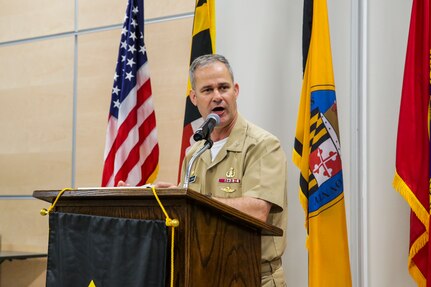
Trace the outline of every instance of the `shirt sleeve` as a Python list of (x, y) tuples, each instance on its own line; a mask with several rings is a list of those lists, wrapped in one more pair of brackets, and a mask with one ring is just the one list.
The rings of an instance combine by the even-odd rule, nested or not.
[(269, 137), (259, 142), (248, 151), (245, 166), (243, 180), (243, 195), (261, 199), (273, 204), (271, 212), (281, 212), (287, 204), (286, 183), (286, 156), (280, 145), (279, 141), (274, 137)]

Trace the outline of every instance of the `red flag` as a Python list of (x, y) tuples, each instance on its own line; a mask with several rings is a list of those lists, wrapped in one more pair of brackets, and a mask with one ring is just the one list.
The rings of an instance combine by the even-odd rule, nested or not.
[(109, 116), (105, 149), (105, 158), (102, 182), (102, 186), (116, 186), (119, 180), (125, 181), (132, 186), (140, 185), (153, 182), (157, 176), (159, 151), (156, 128), (156, 121), (153, 103), (147, 56), (144, 40), (144, 6), (143, 1), (129, 0), (122, 32), (117, 64), (112, 92), (112, 97)]
[(408, 261), (409, 272), (419, 286), (431, 287), (431, 251), (429, 241), (430, 217), (430, 140), (429, 136), (430, 108), (430, 11), (429, 0), (414, 0), (412, 10), (404, 74), (399, 120), (396, 156), (396, 172), (394, 180), (394, 187), (406, 200), (411, 208), (410, 223), (410, 249)]

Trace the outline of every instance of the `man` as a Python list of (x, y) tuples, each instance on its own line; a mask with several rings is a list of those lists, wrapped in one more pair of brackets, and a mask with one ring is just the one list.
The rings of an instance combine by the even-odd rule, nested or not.
[[(194, 60), (190, 68), (190, 77), (192, 88), (190, 95), (191, 102), (196, 105), (202, 117), (206, 118), (209, 114), (214, 113), (220, 117), (220, 123), (215, 128), (211, 135), (214, 144), (211, 149), (206, 151), (195, 161), (192, 171), (193, 180), (189, 183), (189, 188), (196, 191), (210, 196), (216, 200), (235, 208), (258, 219), (283, 229), (284, 233), (282, 237), (262, 236), (262, 286), (286, 286), (281, 260), (286, 244), (287, 208), (286, 177), (286, 157), (277, 138), (266, 131), (246, 121), (237, 111), (237, 100), (239, 93), (239, 85), (234, 82), (233, 72), (226, 58), (220, 55), (204, 55)], [(188, 163), (195, 152), (204, 145), (202, 140), (191, 147), (184, 160), (182, 170), (182, 180), (183, 180)], [(160, 182), (155, 187), (175, 187), (171, 184)]]

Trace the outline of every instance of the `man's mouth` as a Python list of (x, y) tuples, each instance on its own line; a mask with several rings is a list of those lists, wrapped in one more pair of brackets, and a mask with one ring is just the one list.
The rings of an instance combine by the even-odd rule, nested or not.
[(224, 111), (224, 108), (222, 107), (216, 107), (211, 111), (216, 112), (220, 112)]

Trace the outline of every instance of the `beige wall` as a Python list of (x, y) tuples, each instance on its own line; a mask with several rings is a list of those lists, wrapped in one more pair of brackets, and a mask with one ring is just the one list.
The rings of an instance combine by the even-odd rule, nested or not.
[[(46, 252), (48, 239), (48, 218), (39, 215), (39, 210), (48, 204), (31, 198), (33, 190), (70, 187), (99, 186), (101, 179), (106, 124), (122, 23), (127, 2), (114, 0), (78, 1), (76, 7), (74, 1), (40, 1), (21, 0), (2, 3), (0, 14), (0, 98), (2, 105), (0, 120), (0, 200), (0, 241), (2, 250), (14, 250)], [(156, 0), (145, 0), (145, 19), (150, 22), (145, 26), (145, 41), (147, 46), (160, 149), (160, 167), (159, 180), (176, 181), (181, 137), (192, 25), (193, 0), (160, 1)], [(32, 259), (23, 261), (7, 261), (0, 265), (0, 286), (45, 286), (46, 259)], [(183, 17), (174, 17), (187, 14)]]

